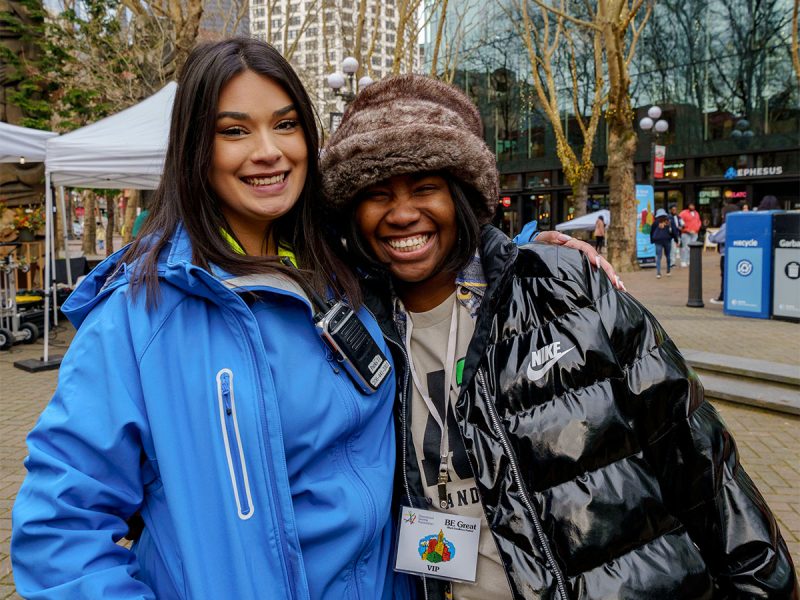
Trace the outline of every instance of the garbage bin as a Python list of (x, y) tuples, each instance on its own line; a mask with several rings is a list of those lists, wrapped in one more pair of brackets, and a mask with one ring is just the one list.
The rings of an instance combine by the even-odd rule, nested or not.
[(730, 212), (726, 218), (726, 243), (724, 311), (728, 315), (769, 319), (771, 306), (772, 258), (772, 226), (773, 216), (782, 211)]
[(774, 318), (796, 321), (800, 321), (800, 213), (780, 213), (773, 216), (773, 243), (774, 253), (772, 314)]

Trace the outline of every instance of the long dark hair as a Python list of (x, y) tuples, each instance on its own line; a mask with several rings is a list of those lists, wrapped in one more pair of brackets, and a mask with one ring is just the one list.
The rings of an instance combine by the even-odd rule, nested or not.
[[(471, 187), (455, 179), (448, 172), (437, 172), (432, 174), (442, 177), (447, 183), (450, 194), (455, 206), (455, 224), (457, 232), (456, 243), (450, 254), (438, 268), (437, 271), (446, 271), (456, 274), (466, 266), (476, 251), (480, 240), (480, 224), (477, 212), (485, 207), (485, 202), (477, 191)], [(344, 232), (347, 248), (354, 261), (363, 267), (373, 271), (386, 272), (386, 267), (376, 260), (360, 232), (355, 216), (356, 209), (363, 197), (360, 193), (351, 206), (351, 210), (344, 216), (346, 220), (341, 226)]]
[[(304, 287), (321, 292), (330, 287), (337, 296), (346, 296), (356, 306), (360, 301), (359, 286), (354, 276), (330, 246), (337, 241), (325, 231), (330, 221), (321, 202), (315, 200), (320, 188), (318, 119), (307, 93), (289, 63), (269, 44), (252, 38), (234, 38), (198, 45), (190, 54), (181, 72), (174, 102), (163, 176), (154, 197), (148, 218), (140, 234), (122, 258), (122, 262), (131, 263), (138, 260), (131, 282), (134, 292), (142, 285), (146, 287), (148, 304), (158, 300), (157, 258), (180, 223), (185, 228), (192, 245), (192, 263), (206, 269), (212, 264), (234, 275), (280, 272), (294, 279)], [(307, 145), (308, 165), (306, 180), (298, 200), (292, 209), (273, 224), (273, 235), (279, 243), (291, 245), (301, 271), (283, 264), (275, 257), (256, 257), (237, 254), (220, 234), (223, 229), (233, 234), (220, 209), (220, 201), (209, 184), (208, 176), (212, 161), (216, 117), (220, 91), (232, 78), (247, 70), (268, 77), (283, 87), (295, 106)]]

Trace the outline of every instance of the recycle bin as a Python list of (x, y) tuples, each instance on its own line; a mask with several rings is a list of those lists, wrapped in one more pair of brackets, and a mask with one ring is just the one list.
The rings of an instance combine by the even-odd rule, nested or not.
[(782, 211), (765, 211), (751, 212), (730, 212), (726, 218), (726, 242), (724, 310), (725, 314), (744, 317), (769, 318), (771, 306), (772, 262), (772, 228), (773, 216)]
[(796, 321), (800, 321), (800, 213), (776, 213), (773, 218), (773, 246), (774, 252), (772, 313), (774, 318)]

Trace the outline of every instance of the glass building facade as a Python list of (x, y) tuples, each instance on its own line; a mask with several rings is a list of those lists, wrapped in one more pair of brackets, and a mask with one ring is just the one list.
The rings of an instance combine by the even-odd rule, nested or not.
[[(784, 209), (800, 208), (800, 91), (790, 58), (792, 0), (660, 0), (641, 35), (631, 67), (631, 100), (637, 111), (633, 122), (639, 137), (635, 160), (636, 182), (649, 182), (651, 143), (666, 145), (664, 177), (655, 181), (656, 208), (675, 203), (679, 209), (694, 201), (707, 227), (719, 226), (723, 207), (727, 202), (756, 207), (765, 195), (775, 195)], [(462, 68), (449, 73), (453, 83), (466, 90), (482, 112), (487, 143), (495, 150), (502, 178), (497, 222), (512, 235), (529, 219), (537, 219), (544, 230), (568, 218), (572, 190), (565, 180), (556, 152), (552, 125), (540, 110), (531, 82), (529, 60), (517, 34), (499, 20), (475, 29), (463, 41)], [(589, 188), (588, 211), (608, 206), (606, 124), (601, 120), (593, 150), (594, 173)], [(578, 152), (582, 143), (564, 58), (554, 69), (563, 95), (562, 124), (571, 146)], [(670, 129), (656, 141), (636, 125), (654, 103), (661, 107)], [(585, 69), (583, 82), (594, 82), (590, 56), (581, 57), (578, 49), (578, 69)], [(593, 90), (590, 83), (579, 87), (578, 107), (588, 107)]]

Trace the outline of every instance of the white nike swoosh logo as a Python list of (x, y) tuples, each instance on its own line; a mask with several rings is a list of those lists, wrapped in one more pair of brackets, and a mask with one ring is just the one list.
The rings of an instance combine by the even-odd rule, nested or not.
[(530, 380), (535, 382), (542, 378), (551, 367), (561, 358), (575, 348), (575, 346), (561, 352), (548, 361), (539, 369), (533, 369), (531, 365), (528, 366), (527, 371), (527, 375)]

